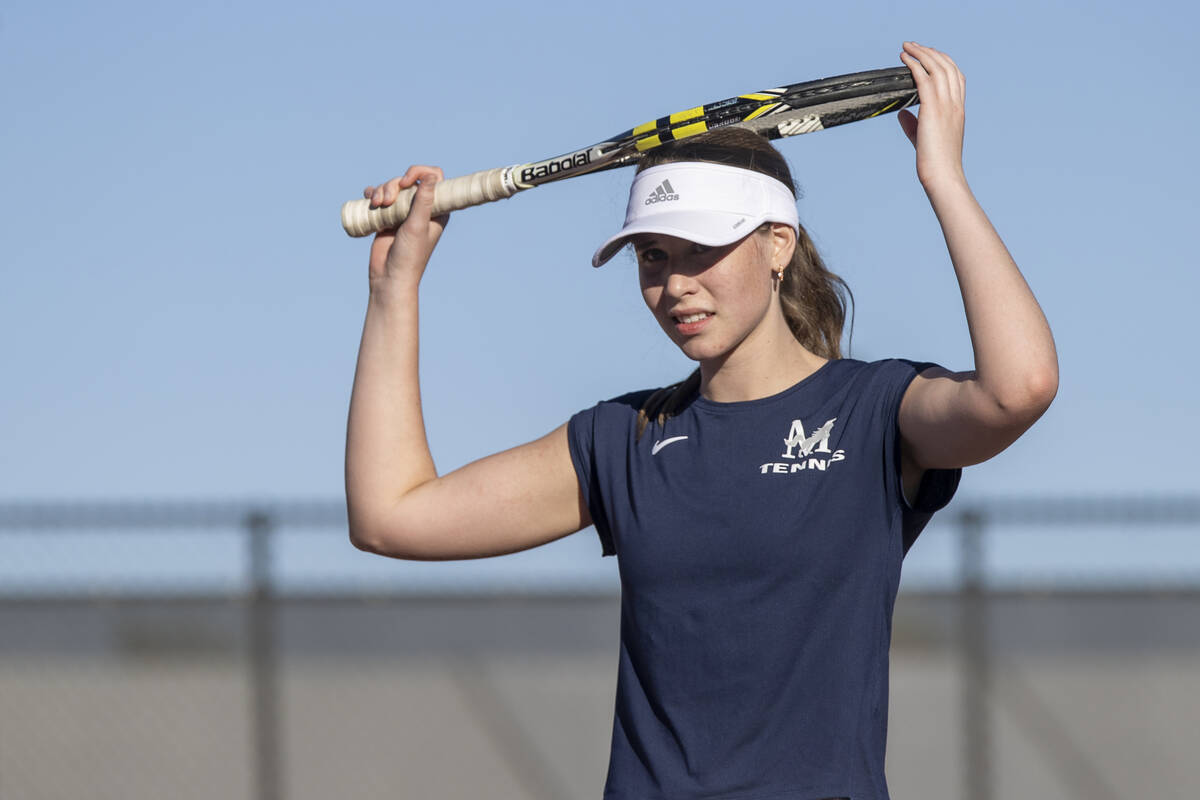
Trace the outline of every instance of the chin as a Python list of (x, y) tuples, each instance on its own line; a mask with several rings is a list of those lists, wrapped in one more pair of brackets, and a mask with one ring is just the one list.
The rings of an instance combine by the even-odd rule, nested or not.
[(686, 340), (677, 344), (682, 353), (690, 359), (699, 362), (705, 361), (725, 355), (728, 348), (714, 345), (710, 343), (693, 340)]

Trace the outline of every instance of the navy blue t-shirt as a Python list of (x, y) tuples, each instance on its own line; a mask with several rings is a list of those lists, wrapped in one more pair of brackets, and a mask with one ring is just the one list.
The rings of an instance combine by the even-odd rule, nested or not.
[(638, 440), (635, 419), (648, 392), (629, 394), (578, 413), (569, 421), (569, 447), (605, 555), (617, 555), (622, 587), (619, 672), (610, 761), (604, 797), (608, 800), (811, 800), (836, 797), (887, 800), (884, 766), (891, 619), (903, 555), (935, 510), (948, 503), (957, 486), (960, 470), (928, 471), (914, 508), (904, 500), (901, 485), (897, 411), (904, 391), (923, 365), (901, 360), (868, 363), (845, 359), (832, 361), (782, 393), (749, 402), (717, 403), (699, 396), (662, 425), (651, 423)]

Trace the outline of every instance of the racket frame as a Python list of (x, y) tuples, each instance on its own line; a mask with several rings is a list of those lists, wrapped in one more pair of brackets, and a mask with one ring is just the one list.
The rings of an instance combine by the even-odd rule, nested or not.
[[(506, 198), (534, 187), (581, 175), (633, 165), (643, 154), (670, 141), (677, 141), (722, 127), (738, 125), (771, 139), (800, 135), (886, 114), (915, 104), (920, 100), (910, 71), (906, 66), (831, 77), (740, 95), (657, 118), (598, 143), (548, 159), (489, 170), (440, 182), (435, 188), (434, 215)], [(363, 236), (398, 225), (407, 216), (415, 189), (404, 189), (397, 201), (386, 207), (373, 207), (364, 199), (347, 202), (342, 209), (343, 226), (351, 236)]]

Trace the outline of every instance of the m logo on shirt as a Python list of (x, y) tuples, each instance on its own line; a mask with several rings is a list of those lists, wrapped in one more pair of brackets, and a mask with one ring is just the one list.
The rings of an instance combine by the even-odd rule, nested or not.
[(810, 436), (806, 435), (802, 420), (797, 419), (792, 421), (788, 437), (784, 439), (786, 449), (781, 457), (791, 459), (797, 458), (794, 451), (798, 448), (801, 457), (808, 457), (812, 452), (830, 453), (829, 440), (836, 417), (827, 421)]
[(807, 470), (825, 471), (830, 464), (845, 460), (844, 450), (831, 450), (830, 439), (837, 418), (831, 418), (810, 434), (806, 433), (803, 421), (798, 419), (792, 421), (788, 434), (784, 441), (785, 449), (780, 458), (789, 459), (789, 462), (769, 462), (761, 465), (759, 469), (761, 474), (790, 474)]

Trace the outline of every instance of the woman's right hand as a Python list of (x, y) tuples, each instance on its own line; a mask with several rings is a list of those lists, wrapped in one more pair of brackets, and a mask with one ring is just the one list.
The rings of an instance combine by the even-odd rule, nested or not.
[(449, 219), (449, 214), (431, 217), (435, 185), (443, 179), (442, 169), (433, 166), (413, 165), (403, 175), (378, 186), (368, 186), (363, 193), (374, 207), (389, 206), (395, 201), (400, 191), (415, 185), (416, 191), (409, 214), (399, 228), (378, 233), (373, 240), (369, 260), (369, 279), (372, 285), (382, 281), (397, 280), (419, 282), (431, 255)]

